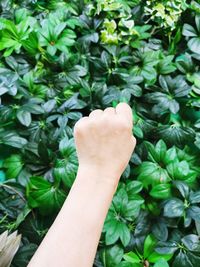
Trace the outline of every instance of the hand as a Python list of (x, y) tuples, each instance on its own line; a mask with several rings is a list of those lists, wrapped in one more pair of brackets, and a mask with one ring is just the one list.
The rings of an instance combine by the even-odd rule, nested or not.
[(94, 172), (99, 174), (99, 179), (109, 179), (109, 182), (116, 184), (120, 178), (121, 175), (125, 169), (129, 161), (136, 144), (136, 140), (132, 134), (133, 120), (132, 111), (128, 104), (124, 103), (119, 103), (116, 108), (107, 107), (104, 111), (99, 109), (92, 111), (88, 117), (83, 117), (75, 124), (74, 131), (75, 144), (76, 146), (79, 163), (79, 169)]

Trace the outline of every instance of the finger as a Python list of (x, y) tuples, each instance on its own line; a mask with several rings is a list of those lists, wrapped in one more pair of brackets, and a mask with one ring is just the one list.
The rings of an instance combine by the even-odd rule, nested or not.
[(133, 149), (132, 153), (133, 152), (137, 143), (137, 141), (135, 137), (133, 135), (131, 139), (133, 140), (131, 140), (132, 142), (132, 151)]
[(122, 117), (131, 125), (133, 124), (133, 119), (132, 110), (130, 106), (126, 103), (119, 103), (116, 107), (116, 114)]
[(136, 138), (134, 137), (136, 136), (132, 136), (132, 141), (134, 145), (134, 148), (136, 146), (137, 142)]
[(100, 109), (95, 109), (97, 110), (92, 111), (89, 115), (90, 118), (97, 117), (101, 116), (103, 113), (104, 112)]
[(116, 115), (116, 111), (113, 107), (109, 107), (104, 110), (104, 114), (115, 115)]
[(74, 133), (79, 132), (84, 124), (88, 122), (87, 121), (90, 119), (88, 118), (90, 117), (86, 116), (84, 117), (83, 117), (77, 121), (75, 125), (74, 126)]

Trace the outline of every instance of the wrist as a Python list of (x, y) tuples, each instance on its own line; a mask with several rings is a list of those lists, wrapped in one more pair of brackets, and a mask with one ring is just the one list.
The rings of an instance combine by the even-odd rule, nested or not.
[(82, 179), (85, 183), (94, 184), (99, 187), (108, 188), (112, 189), (115, 191), (118, 185), (120, 177), (120, 174), (118, 173), (113, 172), (109, 170), (107, 170), (98, 166), (90, 165), (82, 165), (84, 164), (80, 165), (79, 166), (76, 179), (78, 181), (82, 181)]

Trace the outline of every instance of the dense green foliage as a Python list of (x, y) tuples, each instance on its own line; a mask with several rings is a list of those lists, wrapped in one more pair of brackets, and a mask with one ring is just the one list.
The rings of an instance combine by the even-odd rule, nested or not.
[(145, 1), (133, 0), (101, 0), (97, 1), (83, 0), (62, 1), (26, 0), (1, 0), (0, 5), (0, 160), (0, 232), (18, 230), (22, 235), (21, 246), (13, 262), (12, 267), (25, 267), (50, 226), (63, 203), (76, 176), (77, 168), (77, 158), (73, 140), (73, 126), (78, 119), (95, 109), (114, 106), (120, 101), (127, 101), (133, 109), (134, 123), (134, 133), (137, 138), (137, 147), (122, 177), (105, 222), (94, 263), (94, 267), (189, 267), (200, 266), (200, 158), (200, 2), (181, 0), (170, 1), (166, 0)]

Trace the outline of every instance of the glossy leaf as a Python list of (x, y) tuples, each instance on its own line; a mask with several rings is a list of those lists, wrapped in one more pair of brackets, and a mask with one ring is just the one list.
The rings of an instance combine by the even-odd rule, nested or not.
[(185, 206), (184, 208), (184, 204), (180, 199), (176, 198), (174, 198), (167, 201), (167, 202), (164, 207), (164, 216), (171, 218), (174, 218), (182, 216), (184, 212)]
[(59, 210), (61, 207), (66, 197), (66, 194), (61, 190), (56, 187), (52, 184), (47, 181), (42, 177), (36, 177), (36, 176), (30, 178), (30, 182), (28, 186), (28, 189), (27, 194), (29, 206), (33, 208), (37, 208), (38, 207), (41, 213), (41, 214), (46, 215), (50, 214)]

